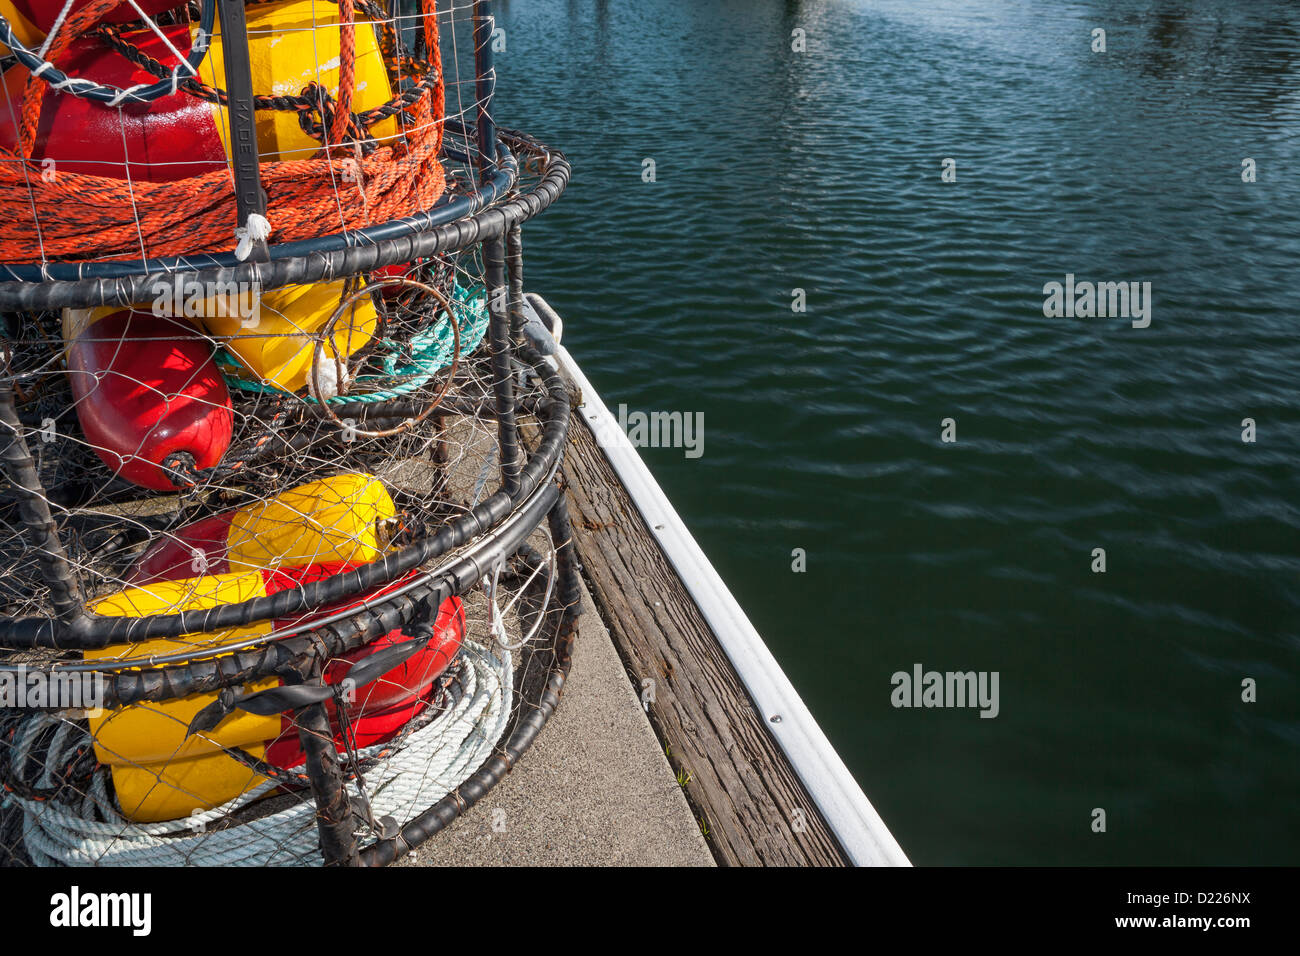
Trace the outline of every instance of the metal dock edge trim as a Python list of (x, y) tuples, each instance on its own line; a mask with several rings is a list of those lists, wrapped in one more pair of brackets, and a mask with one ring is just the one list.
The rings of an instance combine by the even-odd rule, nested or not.
[(853, 864), (863, 866), (911, 866), (904, 852), (841, 759), (744, 612), (700, 548), (606, 405), (564, 346), (557, 346), (554, 357), (563, 373), (581, 390), (582, 402), (576, 409), (591, 429), (605, 455), (702, 614), (762, 716), (766, 726), (810, 794), (820, 812)]

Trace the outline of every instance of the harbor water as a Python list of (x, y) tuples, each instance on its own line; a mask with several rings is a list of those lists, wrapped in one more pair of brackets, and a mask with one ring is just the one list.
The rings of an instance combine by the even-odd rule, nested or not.
[[(569, 192), (544, 221), (525, 230), (529, 283), (566, 318), (566, 343), (611, 407), (625, 413), (680, 412), (703, 429), (688, 446), (643, 448), (648, 464), (912, 860), (919, 864), (1255, 864), (1300, 862), (1300, 164), (1300, 6), (1285, 0), (980, 0), (515, 0), (498, 4), (499, 119), (566, 151), (576, 170)], [(996, 707), (931, 706), (899, 685), (929, 671), (997, 675)], [(1064, 310), (1052, 304), (1051, 282), (1080, 295), (1088, 283), (1123, 283), (1132, 299)]]

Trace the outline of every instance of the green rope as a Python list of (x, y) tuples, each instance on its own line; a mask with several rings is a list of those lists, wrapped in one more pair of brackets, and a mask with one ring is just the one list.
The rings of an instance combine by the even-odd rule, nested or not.
[[(383, 374), (358, 376), (350, 386), (363, 391), (326, 399), (329, 404), (385, 402), (408, 394), (428, 383), (438, 371), (450, 364), (455, 345), (452, 327), (445, 315), (433, 325), (411, 337), (408, 347), (387, 338), (376, 342), (387, 351), (382, 360)], [(451, 302), (460, 334), (460, 355), (462, 359), (472, 353), (481, 343), (488, 325), (486, 290), (481, 284), (467, 289), (456, 283)], [(248, 392), (290, 394), (272, 385), (250, 380), (242, 376), (243, 368), (234, 357), (223, 351), (218, 355), (228, 384)], [(308, 403), (319, 403), (318, 399), (308, 394), (295, 396)], [(396, 379), (401, 381), (370, 391), (364, 391), (367, 386), (380, 386)]]

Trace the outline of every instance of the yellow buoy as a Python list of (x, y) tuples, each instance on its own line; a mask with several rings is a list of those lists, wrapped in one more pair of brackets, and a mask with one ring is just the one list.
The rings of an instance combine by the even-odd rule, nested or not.
[[(339, 12), (337, 4), (326, 0), (296, 0), (247, 6), (247, 22), (253, 91), (259, 95), (296, 96), (313, 81), (321, 84), (337, 99), (339, 94), (340, 62)], [(384, 105), (393, 95), (376, 35), (376, 27), (357, 10), (354, 37), (355, 50), (353, 112), (360, 112)], [(318, 154), (321, 144), (307, 135), (299, 125), (296, 111), (259, 110), (255, 116), (259, 151), (264, 157), (271, 154), (282, 160), (306, 159)], [(203, 82), (218, 89), (227, 89), (219, 21), (212, 45), (198, 71)], [(214, 104), (214, 118), (227, 155), (231, 154), (228, 140), (230, 127), (227, 108)], [(390, 117), (372, 126), (369, 133), (380, 142), (399, 133), (396, 117)], [(197, 32), (196, 24), (190, 28), (192, 38)]]
[[(277, 574), (283, 569), (315, 569), (320, 573), (334, 573), (381, 557), (396, 508), (382, 482), (368, 474), (350, 473), (306, 483), (261, 503), (211, 517), (166, 535), (138, 559), (129, 578), (135, 585), (93, 602), (91, 610), (105, 616), (141, 616), (202, 609), (246, 601), (292, 586), (301, 576)], [(220, 748), (236, 746), (259, 758), (282, 730), (281, 715), (262, 717), (236, 711), (211, 732), (186, 736), (192, 718), (218, 696), (209, 692), (156, 703), (140, 703), (95, 715), (89, 720), (99, 761), (110, 767), (122, 814), (139, 823), (174, 819), (219, 806), (266, 780)], [(150, 656), (209, 650), (270, 632), (273, 621), (250, 626), (87, 651), (86, 660), (144, 662)], [(245, 684), (248, 693), (277, 685), (277, 677)], [(198, 576), (185, 573), (197, 565), (212, 572)]]
[[(216, 807), (262, 783), (266, 779), (221, 750), (225, 747), (239, 747), (260, 758), (264, 755), (266, 743), (281, 732), (281, 715), (258, 716), (236, 711), (211, 732), (186, 735), (192, 717), (216, 698), (214, 693), (200, 693), (173, 700), (137, 704), (92, 715), (89, 720), (97, 760), (110, 768), (121, 812), (135, 822), (152, 822), (182, 818), (195, 810)], [(89, 609), (104, 616), (135, 616), (203, 609), (264, 596), (266, 592), (262, 574), (255, 571), (153, 583), (128, 589), (93, 602)], [(133, 644), (128, 648), (114, 647), (85, 651), (86, 660), (141, 661), (149, 657), (222, 646), (270, 631), (269, 622), (212, 634), (189, 635), (174, 639), (155, 639)], [(244, 689), (251, 692), (277, 686), (277, 677), (251, 682)]]
[[(350, 303), (327, 334), (325, 326), (344, 296), (344, 281), (286, 287), (266, 292), (213, 283), (211, 288), (196, 281), (160, 279), (153, 290), (154, 301), (136, 306), (132, 310), (200, 326), (237, 359), (244, 377), (291, 392), (315, 386), (311, 370), (317, 365), (324, 398), (337, 393), (338, 362), (346, 368), (347, 359), (373, 339), (378, 323), (377, 310), (369, 297), (363, 296)], [(63, 341), (71, 343), (86, 328), (105, 317), (122, 310), (118, 307), (98, 307), (63, 310)]]
[(382, 482), (367, 473), (345, 473), (303, 484), (268, 500), (209, 517), (159, 536), (133, 564), (126, 581), (137, 586), (148, 582), (248, 570), (271, 571), (321, 565), (361, 565), (382, 556), (395, 525), (396, 507)]
[(360, 564), (379, 558), (387, 541), (386, 526), (396, 515), (396, 508), (382, 481), (368, 474), (349, 473), (307, 483), (267, 501), (236, 511), (227, 538), (227, 556), (231, 570), (291, 567), (337, 562)]
[[(287, 287), (258, 294), (252, 310), (231, 308), (232, 296), (214, 296), (201, 311), (200, 321), (237, 358), (254, 380), (288, 391), (297, 391), (311, 385), (314, 391), (313, 368), (317, 364), (324, 398), (337, 393), (338, 370), (335, 362), (343, 362), (372, 339), (378, 323), (377, 311), (368, 296), (352, 301), (328, 334), (324, 327), (344, 297), (344, 281)], [(326, 343), (317, 351), (318, 341)]]

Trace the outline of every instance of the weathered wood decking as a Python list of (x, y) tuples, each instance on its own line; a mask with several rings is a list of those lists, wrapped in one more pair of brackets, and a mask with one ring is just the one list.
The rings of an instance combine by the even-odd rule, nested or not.
[[(684, 792), (707, 829), (708, 842), (719, 863), (726, 865), (844, 865), (849, 861), (765, 725), (717, 640), (605, 456), (588, 424), (576, 414), (571, 424), (564, 464), (577, 547), (592, 596), (638, 692), (652, 680), (653, 696), (647, 712), (681, 781), (690, 776)], [(576, 408), (582, 397), (574, 391), (572, 397)]]

